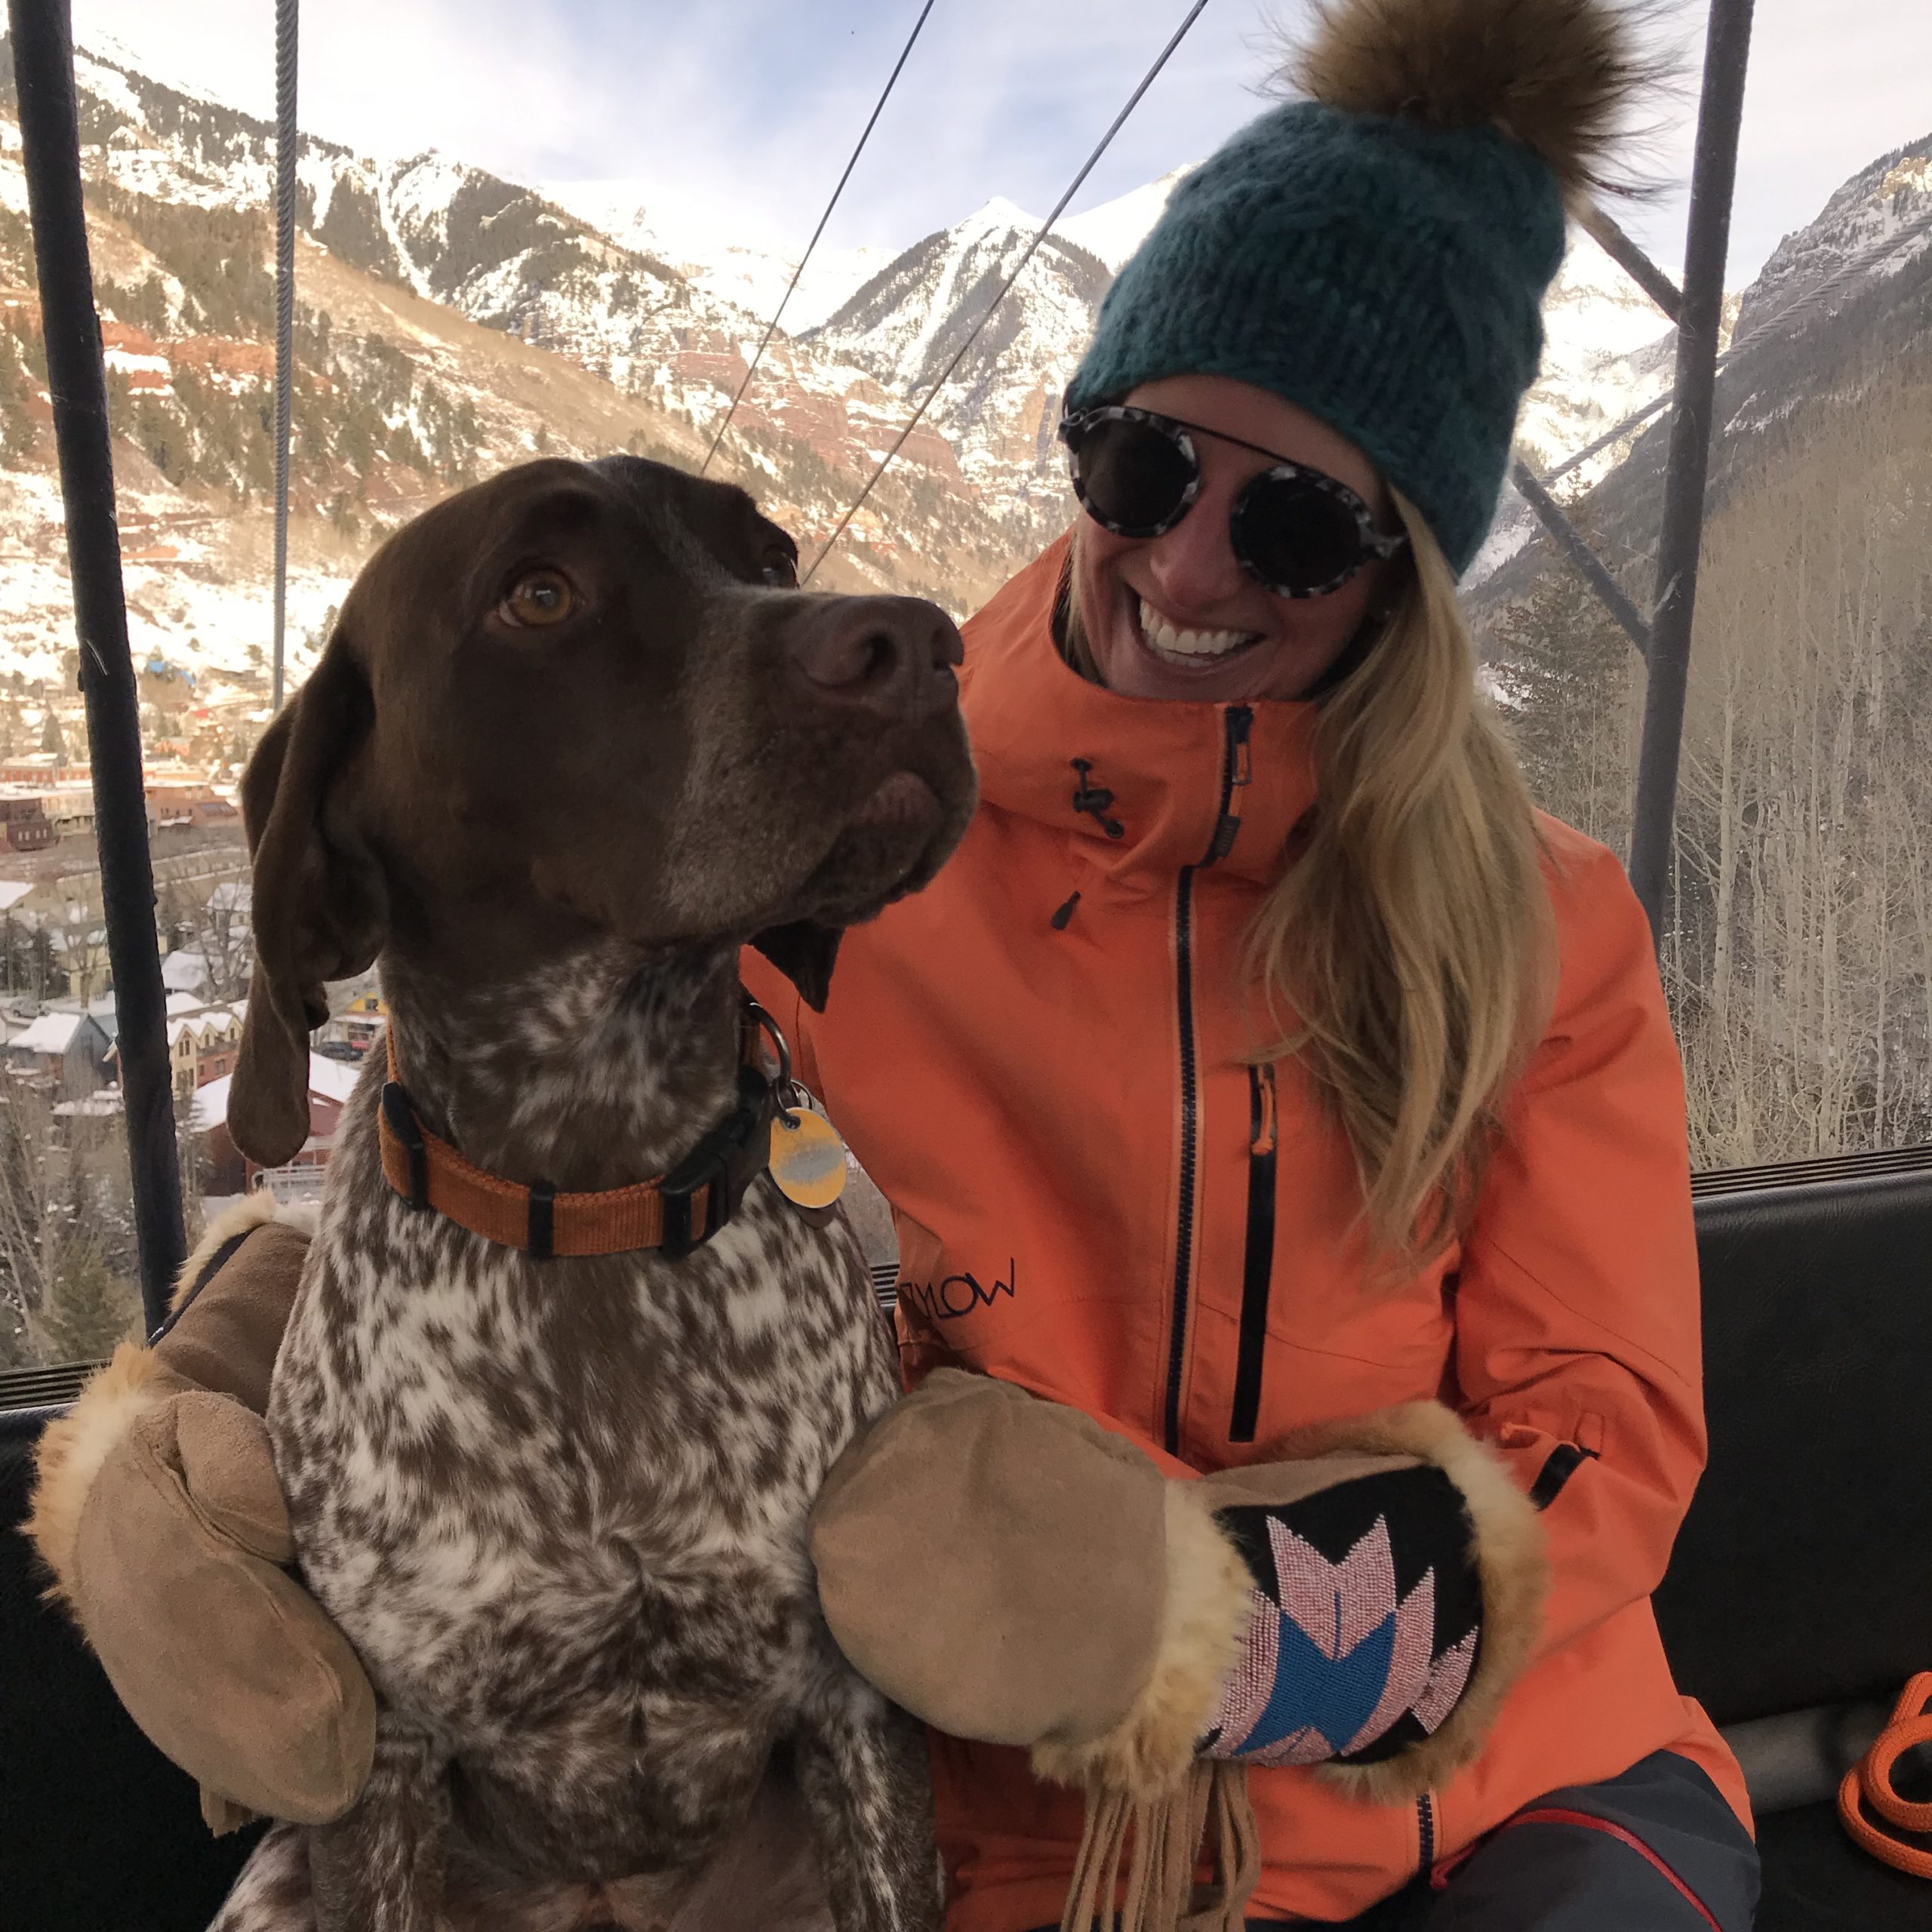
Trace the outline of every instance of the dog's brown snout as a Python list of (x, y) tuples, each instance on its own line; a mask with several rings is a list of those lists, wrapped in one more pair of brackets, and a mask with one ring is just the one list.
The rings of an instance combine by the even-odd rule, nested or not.
[(940, 608), (923, 600), (900, 595), (827, 598), (798, 621), (791, 642), (792, 658), (807, 680), (824, 696), (888, 714), (924, 713), (952, 702), (955, 688), (951, 670), (963, 660), (963, 645), (957, 627)]

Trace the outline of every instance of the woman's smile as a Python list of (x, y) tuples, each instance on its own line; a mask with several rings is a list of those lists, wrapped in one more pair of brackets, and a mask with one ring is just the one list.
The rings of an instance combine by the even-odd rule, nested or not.
[(1155, 657), (1167, 664), (1200, 670), (1262, 642), (1262, 633), (1240, 630), (1192, 629), (1167, 617), (1145, 598), (1137, 598), (1140, 642)]

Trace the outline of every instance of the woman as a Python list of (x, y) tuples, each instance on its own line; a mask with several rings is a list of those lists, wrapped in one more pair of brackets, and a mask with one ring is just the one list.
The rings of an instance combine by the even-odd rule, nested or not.
[(1696, 1285), (1680, 1075), (1644, 918), (1611, 855), (1532, 811), (1508, 751), (1475, 700), (1473, 658), (1453, 594), (1492, 513), (1565, 227), (1635, 76), (1617, 18), (1600, 0), (1338, 0), (1300, 65), (1306, 100), (1266, 113), (1190, 177), (1109, 295), (1063, 424), (1083, 515), (969, 626), (963, 696), (985, 801), (958, 856), (928, 891), (789, 964), (818, 1012), (761, 961), (746, 976), (792, 1037), (798, 1066), (895, 1208), (909, 1398), (834, 1473), (814, 1540), (827, 1617), (855, 1662), (930, 1723), (954, 1925), (1008, 1932), (1123, 1907), (1129, 1923), (1171, 1924), (1187, 1906), (1204, 1839), (1220, 1868), (1219, 1920), (1381, 1923), (1398, 1894), (1437, 1928), (1746, 1927), (1757, 1882), (1740, 1777), (1708, 1720), (1673, 1689), (1648, 1604), (1703, 1462)]
[[(1343, 1921), (1433, 1866), (1452, 1875), (1432, 1924), (1506, 1927), (1746, 1924), (1756, 1888), (1740, 1777), (1706, 1719), (1673, 1689), (1648, 1604), (1702, 1463), (1697, 1299), (1680, 1074), (1644, 918), (1611, 856), (1531, 811), (1512, 759), (1481, 710), (1453, 586), (1487, 528), (1563, 240), (1562, 197), (1588, 182), (1632, 72), (1611, 13), (1579, 0), (1330, 8), (1300, 69), (1309, 100), (1263, 115), (1189, 179), (1109, 294), (1063, 425), (1085, 515), (969, 626), (963, 696), (985, 801), (960, 852), (930, 891), (846, 939), (823, 1016), (797, 1012), (803, 1069), (894, 1205), (901, 1245), (900, 1325), (914, 1375), (955, 1363), (998, 1378), (933, 1377), (835, 1475), (818, 1525), (822, 1593), (836, 1635), (867, 1674), (950, 1734), (934, 1750), (959, 1924), (1003, 1932), (1057, 1915), (1082, 1820), (995, 1738), (1118, 1803), (1089, 1800), (1083, 1872), (1115, 1848), (1120, 1804), (1140, 1800), (1134, 1838), (1157, 1837), (1179, 1747), (1244, 1760), (1261, 1859), (1251, 1917)], [(1552, 1582), (1538, 1614), (1509, 1509), (1467, 1453), (1473, 1436), (1536, 1506)], [(1217, 1552), (1207, 1521), (1242, 1555), (1247, 1604), (1204, 1601)], [(1403, 1592), (1426, 1573), (1435, 1618), (1404, 1663)], [(1304, 1457), (1401, 1450), (1420, 1462), (1374, 1473)], [(1355, 1620), (1349, 1632), (1310, 1629), (1309, 1595)], [(1441, 1395), (1462, 1426), (1430, 1438), (1444, 1414), (1390, 1407)], [(1172, 1478), (1150, 1518), (1145, 1472)], [(1566, 1820), (1497, 1829), (1531, 1807)]]

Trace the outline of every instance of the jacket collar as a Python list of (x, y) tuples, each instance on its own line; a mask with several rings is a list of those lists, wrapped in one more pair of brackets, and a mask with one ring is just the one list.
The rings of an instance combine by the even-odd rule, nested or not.
[[(986, 802), (1082, 841), (1082, 857), (1118, 884), (1144, 890), (1204, 861), (1219, 843), (1214, 870), (1263, 884), (1278, 877), (1289, 837), (1315, 801), (1312, 703), (1264, 700), (1247, 706), (1128, 697), (1087, 681), (1063, 661), (1052, 638), (1052, 617), (1071, 539), (1066, 535), (1004, 587), (966, 627), (961, 700)], [(1112, 794), (1105, 807), (1081, 811), (1073, 801), (1080, 791)], [(1072, 761), (1088, 762), (1084, 783)]]

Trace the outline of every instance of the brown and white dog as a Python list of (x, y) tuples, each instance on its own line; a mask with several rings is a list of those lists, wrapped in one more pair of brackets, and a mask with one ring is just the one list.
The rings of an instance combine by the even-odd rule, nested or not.
[[(216, 1921), (217, 1932), (525, 1932), (823, 1922), (847, 1932), (921, 1932), (940, 1918), (922, 1737), (837, 1654), (820, 1619), (804, 1542), (806, 1514), (830, 1463), (897, 1392), (892, 1355), (854, 1245), (754, 1180), (729, 1224), (681, 1258), (657, 1250), (539, 1259), (412, 1204), (386, 1179), (379, 1148), (382, 1070), (372, 1068), (343, 1114), (317, 1234), (276, 1365), (267, 1417), (305, 1581), (355, 1646), (380, 1700), (375, 1770), (360, 1801), (335, 1824), (271, 1829)], [(263, 741), (245, 781), (258, 960), (230, 1118), (238, 1143), (265, 1164), (288, 1158), (307, 1133), (307, 1040), (327, 982), (380, 964), (408, 1093), (421, 1125), (497, 1177), (570, 1192), (613, 1189), (672, 1171), (732, 1108), (740, 1057), (740, 944), (758, 940), (820, 1004), (838, 930), (926, 882), (964, 829), (974, 789), (955, 694), (958, 635), (941, 611), (915, 599), (801, 595), (792, 543), (739, 491), (636, 459), (531, 463), (458, 494), (401, 531), (365, 568), (311, 679)], [(792, 1855), (805, 1820), (818, 1868)]]

